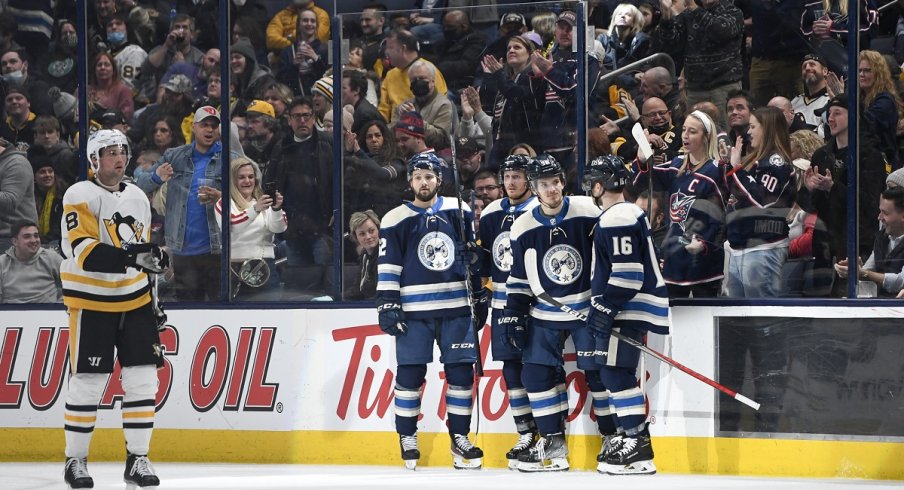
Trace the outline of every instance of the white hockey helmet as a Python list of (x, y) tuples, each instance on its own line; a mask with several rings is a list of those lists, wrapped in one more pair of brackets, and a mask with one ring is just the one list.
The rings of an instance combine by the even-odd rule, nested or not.
[(96, 173), (99, 167), (100, 155), (101, 150), (108, 147), (115, 146), (124, 148), (126, 153), (126, 164), (131, 160), (130, 146), (127, 137), (120, 131), (116, 129), (99, 129), (89, 136), (86, 147), (87, 156), (89, 161), (90, 168)]

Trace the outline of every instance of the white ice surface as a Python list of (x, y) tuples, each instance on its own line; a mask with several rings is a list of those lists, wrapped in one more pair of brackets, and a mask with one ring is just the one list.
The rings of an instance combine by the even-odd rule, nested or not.
[[(500, 469), (465, 471), (432, 467), (411, 471), (396, 467), (213, 464), (160, 463), (154, 465), (162, 481), (161, 489), (239, 489), (256, 490), (279, 489), (351, 489), (356, 488), (397, 490), (412, 489), (447, 490), (522, 490), (534, 488), (548, 490), (587, 490), (600, 488), (634, 490), (657, 489), (679, 490), (686, 489), (711, 489), (766, 488), (770, 490), (787, 489), (823, 489), (902, 488), (902, 482), (739, 477), (658, 474), (650, 476), (629, 476), (613, 477), (586, 471), (540, 474), (526, 474)], [(65, 489), (62, 477), (63, 463), (0, 463), (0, 490)], [(89, 463), (89, 470), (95, 482), (95, 489), (122, 489), (123, 463)]]

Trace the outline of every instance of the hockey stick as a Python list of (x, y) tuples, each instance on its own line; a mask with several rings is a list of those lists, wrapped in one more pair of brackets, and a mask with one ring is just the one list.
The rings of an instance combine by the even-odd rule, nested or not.
[[(622, 341), (659, 360), (674, 367), (699, 380), (754, 409), (759, 410), (760, 404), (746, 397), (741, 394), (722, 385), (715, 381), (652, 349), (641, 343), (612, 329), (611, 335)], [(558, 301), (540, 288), (538, 284), (531, 284), (534, 294), (540, 299), (547, 302), (578, 319), (586, 322), (587, 317), (581, 313)]]

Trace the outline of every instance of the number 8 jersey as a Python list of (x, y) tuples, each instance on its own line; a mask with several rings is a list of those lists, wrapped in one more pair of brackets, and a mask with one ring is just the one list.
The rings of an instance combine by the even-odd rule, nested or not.
[(147, 242), (150, 235), (151, 213), (147, 197), (137, 186), (121, 182), (119, 191), (110, 191), (91, 181), (81, 181), (70, 187), (63, 197), (62, 240), (61, 246), (65, 259), (61, 265), (61, 274), (64, 302), (67, 307), (109, 312), (129, 311), (148, 303), (150, 299), (147, 275), (137, 269), (123, 267), (124, 254), (121, 250), (124, 244)]

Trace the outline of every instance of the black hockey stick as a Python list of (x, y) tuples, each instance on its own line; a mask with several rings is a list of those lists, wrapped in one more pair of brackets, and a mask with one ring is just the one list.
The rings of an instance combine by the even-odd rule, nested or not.
[[(759, 410), (760, 404), (741, 394), (722, 385), (715, 381), (652, 349), (641, 343), (612, 329), (611, 335), (622, 341), (659, 360), (674, 367), (720, 391), (755, 410)], [(534, 284), (535, 280), (531, 280), (529, 275), (529, 281), (534, 294), (540, 299), (547, 302), (578, 319), (586, 322), (587, 317), (581, 313), (560, 302), (551, 296), (541, 288), (539, 284)]]

